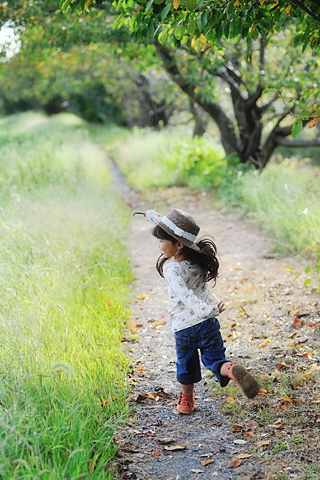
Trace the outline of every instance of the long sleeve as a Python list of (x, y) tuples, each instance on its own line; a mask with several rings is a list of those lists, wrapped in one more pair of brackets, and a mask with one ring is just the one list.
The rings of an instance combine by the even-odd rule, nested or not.
[[(179, 267), (176, 268), (164, 269), (164, 275), (169, 287), (178, 301), (182, 303), (191, 314), (203, 319), (219, 316), (219, 309), (217, 305), (218, 301), (214, 295), (210, 293), (209, 298), (209, 303), (202, 300), (195, 294), (193, 290), (188, 287), (183, 276), (179, 271)], [(183, 307), (179, 308), (183, 310)]]

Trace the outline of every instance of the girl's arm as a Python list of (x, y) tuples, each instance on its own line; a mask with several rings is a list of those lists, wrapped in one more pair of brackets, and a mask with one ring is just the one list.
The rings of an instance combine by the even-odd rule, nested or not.
[(200, 299), (192, 290), (188, 288), (183, 277), (176, 268), (165, 268), (164, 271), (164, 276), (168, 284), (173, 291), (176, 296), (185, 306), (190, 312), (190, 313), (198, 316), (204, 318), (211, 318), (219, 315), (222, 310), (219, 308), (219, 304), (215, 296), (216, 304), (210, 302), (209, 304)]

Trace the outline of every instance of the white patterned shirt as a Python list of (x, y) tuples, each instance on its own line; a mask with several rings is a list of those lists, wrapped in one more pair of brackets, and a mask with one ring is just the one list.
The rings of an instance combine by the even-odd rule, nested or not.
[(170, 320), (172, 326), (173, 332), (179, 331), (198, 324), (205, 320), (219, 315), (218, 300), (208, 289), (208, 283), (201, 278), (201, 271), (197, 265), (193, 265), (189, 261), (185, 260), (181, 262), (172, 261), (165, 264), (163, 268), (164, 277), (168, 284), (168, 293), (171, 306), (169, 310)]

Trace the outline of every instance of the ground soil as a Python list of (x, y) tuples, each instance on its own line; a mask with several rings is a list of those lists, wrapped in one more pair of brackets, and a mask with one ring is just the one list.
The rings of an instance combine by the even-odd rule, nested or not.
[(315, 282), (303, 288), (307, 262), (298, 257), (275, 254), (276, 242), (262, 233), (261, 229), (237, 213), (217, 208), (213, 197), (208, 194), (177, 188), (149, 192), (142, 196), (132, 191), (115, 170), (116, 187), (132, 211), (155, 208), (163, 215), (173, 207), (181, 208), (192, 214), (201, 225), (201, 234), (212, 234), (216, 240), (220, 265), (220, 275), (213, 292), (226, 306), (226, 310), (219, 318), (228, 358), (245, 365), (257, 378), (263, 390), (254, 400), (247, 400), (236, 387), (220, 388), (210, 372), (203, 370), (203, 380), (196, 385), (196, 410), (190, 415), (181, 415), (174, 409), (181, 389), (175, 378), (175, 353), (173, 337), (167, 312), (168, 304), (166, 283), (156, 272), (155, 263), (159, 253), (157, 242), (150, 234), (151, 225), (141, 216), (132, 217), (128, 246), (135, 276), (131, 323), (123, 339), (128, 353), (132, 359), (132, 370), (129, 375), (132, 411), (131, 420), (118, 437), (119, 451), (118, 464), (119, 476), (124, 479), (179, 480), (216, 478), (220, 480), (273, 478), (284, 479), (320, 478), (317, 468), (320, 444), (319, 439), (319, 374), (317, 370), (320, 358), (320, 310)]

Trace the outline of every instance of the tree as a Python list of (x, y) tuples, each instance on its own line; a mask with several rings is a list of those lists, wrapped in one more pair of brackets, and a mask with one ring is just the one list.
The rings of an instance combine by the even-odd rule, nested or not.
[[(16, 105), (31, 105), (42, 108), (48, 113), (56, 113), (67, 109), (79, 114), (90, 120), (102, 120), (111, 117), (121, 123), (125, 123), (130, 127), (134, 125), (159, 127), (161, 123), (167, 124), (169, 119), (181, 98), (181, 94), (162, 69), (154, 48), (142, 47), (131, 41), (126, 29), (118, 30), (115, 34), (112, 30), (113, 13), (111, 7), (103, 10), (91, 9), (91, 13), (80, 16), (64, 15), (59, 9), (59, 1), (46, 2), (39, 0), (36, 2), (26, 2), (18, 1), (3, 7), (2, 21), (6, 20), (20, 33), (21, 45), (21, 52), (2, 66), (1, 96), (7, 112), (12, 111)], [(152, 68), (152, 75), (148, 74)]]

